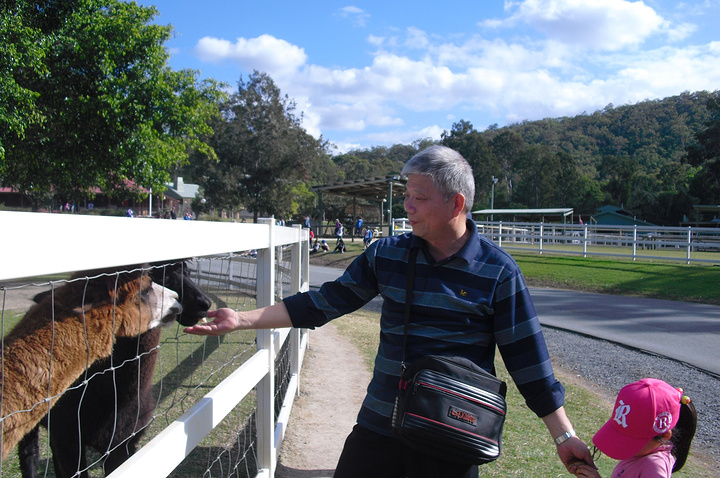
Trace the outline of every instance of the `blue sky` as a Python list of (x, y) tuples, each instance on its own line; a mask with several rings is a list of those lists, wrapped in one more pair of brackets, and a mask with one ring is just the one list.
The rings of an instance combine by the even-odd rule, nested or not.
[(480, 131), (495, 123), (502, 126), (518, 121), (591, 113), (611, 103), (616, 106), (676, 95), (685, 91), (720, 90), (720, 0), (669, 1), (581, 0), (521, 0), (517, 1), (469, 0), (358, 1), (224, 0), (139, 0), (139, 4), (156, 6), (159, 11), (156, 23), (173, 25), (175, 36), (168, 44), (173, 69), (197, 69), (202, 77), (227, 82), (233, 89), (255, 69), (269, 74), (281, 91), (295, 101), (307, 132), (335, 144), (338, 152), (378, 145), (407, 144), (422, 138), (439, 139), (441, 133), (463, 118)]

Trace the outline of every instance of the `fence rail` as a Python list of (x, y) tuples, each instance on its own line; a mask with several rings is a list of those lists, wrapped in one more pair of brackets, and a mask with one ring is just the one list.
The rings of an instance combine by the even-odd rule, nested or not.
[[(682, 261), (688, 263), (720, 263), (720, 228), (642, 226), (617, 226), (578, 224), (533, 223), (492, 221), (488, 222), (477, 222), (479, 233), (492, 240), (504, 249), (530, 252), (580, 255), (584, 257), (593, 256), (608, 256), (628, 258), (632, 259)], [(408, 219), (394, 219), (394, 229), (397, 234), (412, 231)]]
[[(40, 276), (142, 263), (190, 258), (234, 257), (241, 251), (255, 251), (252, 255), (245, 253), (228, 261), (225, 273), (197, 270), (207, 281), (222, 281), (224, 287), (240, 286), (254, 291), (257, 307), (270, 305), (287, 294), (307, 290), (309, 282), (308, 238), (307, 229), (274, 226), (272, 219), (261, 220), (259, 224), (243, 224), (32, 213), (0, 212), (3, 235), (0, 260), (0, 297), (7, 292), (7, 284), (14, 284)], [(308, 340), (307, 331), (281, 329), (258, 331), (255, 340), (258, 349), (218, 385), (187, 409), (109, 476), (114, 478), (137, 476), (168, 476), (241, 400), (254, 390), (256, 396), (255, 429), (256, 454), (252, 468), (257, 470), (257, 477), (273, 477), (275, 472), (278, 449), (283, 439), (294, 398), (299, 392), (301, 367)], [(276, 369), (282, 360), (286, 376), (281, 384), (276, 384)], [(232, 269), (242, 265), (244, 277), (234, 276)], [(279, 273), (288, 280), (279, 280)]]

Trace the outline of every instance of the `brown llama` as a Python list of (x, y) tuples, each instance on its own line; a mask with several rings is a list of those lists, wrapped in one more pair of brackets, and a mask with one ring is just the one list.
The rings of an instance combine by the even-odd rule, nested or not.
[(27, 312), (23, 318), (3, 339), (0, 376), (2, 387), (0, 391), (0, 432), (2, 436), (0, 455), (4, 459), (25, 434), (35, 427), (66, 389), (94, 362), (111, 354), (115, 338), (136, 336), (163, 323), (174, 321), (182, 309), (176, 293), (155, 283), (140, 270), (129, 274), (96, 272), (87, 274), (87, 279), (74, 279), (55, 289)]

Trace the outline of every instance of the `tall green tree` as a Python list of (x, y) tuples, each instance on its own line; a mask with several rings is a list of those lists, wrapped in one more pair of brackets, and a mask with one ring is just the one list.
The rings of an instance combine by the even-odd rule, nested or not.
[(472, 168), (475, 181), (475, 190), (474, 207), (489, 207), (491, 201), (490, 194), (492, 187), (492, 178), (499, 176), (501, 170), (496, 158), (488, 142), (483, 135), (475, 130), (470, 122), (465, 120), (461, 120), (453, 124), (450, 131), (444, 131), (441, 135), (441, 143), (459, 152), (468, 162)]
[(301, 116), (295, 115), (296, 105), (287, 95), (283, 96), (280, 90), (266, 73), (256, 71), (246, 80), (240, 77), (237, 93), (233, 94), (222, 107), (223, 119), (214, 123), (215, 135), (211, 141), (220, 160), (198, 180), (210, 205), (219, 208), (237, 208), (240, 204), (253, 213), (255, 220), (261, 215), (273, 215), (279, 217), (287, 217), (295, 212), (293, 194), (299, 182), (309, 182), (311, 175), (311, 168), (325, 153), (325, 145), (307, 133), (301, 126)]
[[(2, 27), (9, 36), (3, 51), (18, 51), (22, 53), (13, 65), (6, 52), (0, 59), (9, 90), (2, 89), (2, 95), (10, 101), (0, 120), (14, 126), (0, 132), (4, 156), (0, 160), (0, 181), (36, 198), (51, 191), (67, 199), (78, 199), (96, 186), (108, 192), (127, 190), (129, 183), (159, 191), (170, 178), (169, 170), (187, 161), (189, 150), (197, 150), (212, 157), (214, 151), (200, 138), (209, 133), (208, 119), (217, 112), (217, 104), (223, 96), (219, 85), (212, 81), (200, 82), (194, 70), (173, 71), (168, 65), (168, 54), (164, 47), (171, 34), (171, 27), (151, 24), (158, 11), (154, 8), (117, 0), (10, 0), (2, 3)], [(37, 44), (34, 51), (27, 43), (25, 35)]]
[(551, 153), (548, 147), (541, 145), (531, 145), (526, 148), (517, 162), (518, 175), (521, 179), (518, 183), (514, 196), (515, 201), (520, 202), (531, 208), (550, 207), (557, 207), (562, 205), (555, 202), (556, 188), (560, 174), (560, 166), (558, 156)]
[(515, 186), (517, 164), (523, 156), (526, 146), (521, 135), (514, 131), (510, 130), (504, 130), (492, 139), (490, 143), (492, 148), (493, 153), (499, 163), (501, 178), (504, 179), (503, 184), (505, 188), (505, 200), (508, 205), (514, 201), (513, 194)]
[(614, 203), (628, 208), (632, 208), (631, 200), (636, 178), (637, 180), (641, 169), (638, 164), (630, 156), (615, 156), (607, 155), (603, 157), (599, 167), (600, 178), (603, 183), (603, 189), (610, 194), (611, 199)]
[(707, 102), (707, 108), (711, 118), (705, 122), (705, 128), (696, 134), (696, 143), (688, 147), (685, 159), (690, 165), (701, 168), (699, 176), (706, 176), (706, 178), (698, 177), (697, 183), (704, 183), (711, 187), (697, 188), (697, 194), (704, 203), (716, 204), (720, 203), (720, 98), (710, 98)]

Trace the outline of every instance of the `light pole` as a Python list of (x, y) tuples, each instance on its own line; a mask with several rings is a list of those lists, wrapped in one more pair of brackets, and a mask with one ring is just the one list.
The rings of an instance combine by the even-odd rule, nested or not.
[[(491, 211), (494, 210), (494, 189), (495, 185), (498, 181), (498, 178), (492, 176), (491, 193)], [(491, 223), (494, 219), (493, 215), (491, 212)]]

